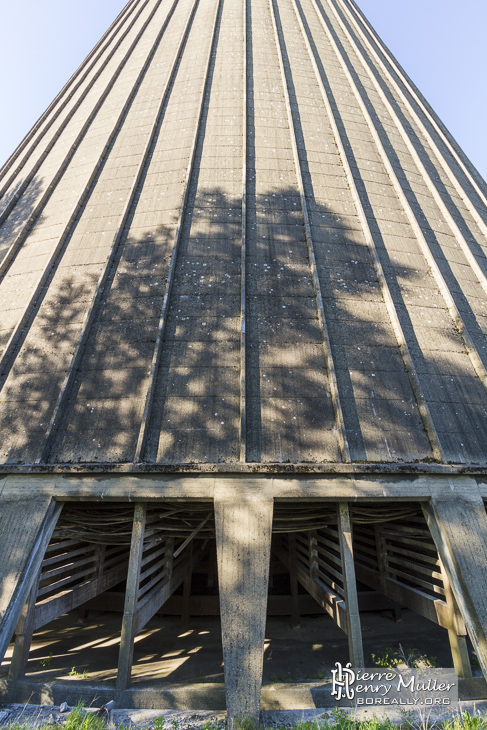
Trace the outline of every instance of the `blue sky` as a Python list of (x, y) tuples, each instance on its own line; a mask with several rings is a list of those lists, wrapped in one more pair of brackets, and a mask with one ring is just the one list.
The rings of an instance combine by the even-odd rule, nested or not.
[[(383, 39), (424, 94), (481, 173), (487, 179), (487, 44), (485, 34), (487, 26), (487, 3), (482, 0), (357, 0), (360, 6)], [(124, 5), (122, 0), (17, 0), (10, 2), (3, 0), (1, 9), (2, 27), (2, 42), (0, 46), (1, 109), (0, 116), (0, 165), (6, 159), (100, 37)]]

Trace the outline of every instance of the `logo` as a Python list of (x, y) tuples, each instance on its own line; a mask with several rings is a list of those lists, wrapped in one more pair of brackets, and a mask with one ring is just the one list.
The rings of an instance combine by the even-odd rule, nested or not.
[(350, 700), (353, 700), (355, 696), (355, 689), (351, 686), (354, 684), (356, 677), (355, 673), (351, 667), (350, 661), (343, 669), (342, 664), (338, 662), (334, 665), (338, 668), (332, 670), (332, 679), (333, 683), (332, 694), (338, 701), (345, 697)]
[(338, 702), (343, 701), (345, 705), (352, 701), (357, 705), (364, 705), (439, 706), (450, 706), (458, 701), (458, 676), (456, 670), (431, 668), (417, 669), (390, 669), (378, 671), (377, 669), (353, 669), (350, 662), (344, 666), (338, 661), (332, 671), (332, 696)]

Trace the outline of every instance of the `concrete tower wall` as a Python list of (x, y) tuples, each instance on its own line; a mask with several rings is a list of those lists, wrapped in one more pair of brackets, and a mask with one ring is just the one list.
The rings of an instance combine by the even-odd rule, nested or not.
[(6, 465), (45, 463), (301, 463), (441, 461), (484, 465), (487, 451), (486, 248), (487, 188), (349, 0), (207, 0), (142, 0), (130, 3), (2, 170), (0, 212), (1, 403), (2, 460)]
[[(192, 574), (199, 569), (213, 598), (214, 572), (218, 573), (226, 700), (230, 727), (239, 716), (258, 721), (270, 565), (278, 560), (288, 572), (293, 621), (299, 614), (299, 586), (347, 634), (350, 659), (356, 667), (365, 663), (356, 577), (373, 591), (372, 607), (397, 602), (444, 629), (468, 696), (485, 696), (486, 684), (473, 682), (466, 633), (487, 678), (487, 307), (487, 187), (350, 0), (132, 0), (0, 172), (0, 660), (15, 633), (8, 679), (0, 681), (0, 696), (18, 700), (45, 690), (25, 679), (33, 633), (93, 598), (104, 607), (108, 590), (118, 587), (124, 608), (115, 688), (119, 704), (136, 702), (131, 685), (136, 637), (179, 588), (184, 622), (188, 619)], [(157, 695), (161, 703), (174, 701), (170, 693)]]

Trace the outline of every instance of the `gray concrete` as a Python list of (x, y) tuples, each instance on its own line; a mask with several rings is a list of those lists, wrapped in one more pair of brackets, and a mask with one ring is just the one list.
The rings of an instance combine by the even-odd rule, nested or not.
[[(486, 520), (482, 499), (487, 499), (487, 187), (389, 54), (380, 56), (354, 3), (326, 0), (226, 0), (149, 0), (123, 12), (105, 39), (84, 62), (0, 173), (0, 578), (1, 649), (9, 639), (33, 579), (32, 546), (50, 500), (215, 500), (227, 698), (230, 719), (245, 713), (257, 721), (264, 636), (272, 499), (355, 501), (423, 501), (448, 577), (487, 677)], [(353, 658), (361, 664), (360, 627), (354, 592), (349, 525), (342, 521), (342, 554), (348, 556), (346, 587)], [(133, 639), (129, 609), (124, 628), (120, 688), (128, 687)], [(467, 662), (464, 645), (457, 645), (457, 663)]]
[(223, 653), (225, 674), (225, 689), (227, 713), (232, 727), (235, 719), (247, 717), (258, 724), (262, 675), (269, 573), (273, 501), (258, 496), (234, 502), (224, 496), (215, 499), (215, 519)]
[(0, 565), (2, 565), (2, 582), (0, 588), (0, 661), (4, 655), (40, 568), (41, 563), (62, 507), (61, 503), (56, 503), (50, 498), (28, 500), (27, 505), (19, 500), (2, 499), (0, 517), (0, 532), (2, 536), (0, 551)]
[(440, 497), (433, 498), (431, 505), (424, 505), (423, 510), (454, 595), (477, 654), (484, 676), (487, 676), (487, 520), (485, 506), (482, 500), (473, 496), (469, 499), (457, 498), (455, 501)]
[[(197, 464), (317, 464), (341, 462), (487, 464), (487, 351), (485, 319), (487, 284), (487, 192), (460, 153), (446, 141), (439, 120), (427, 109), (428, 124), (367, 38), (363, 21), (348, 4), (340, 15), (332, 1), (304, 0), (299, 10), (294, 0), (230, 0), (202, 5), (186, 0), (171, 5), (152, 0), (114, 28), (110, 42), (82, 67), (0, 177), (0, 418), (2, 465), (104, 463)], [(357, 43), (351, 28), (365, 41), (364, 51)]]

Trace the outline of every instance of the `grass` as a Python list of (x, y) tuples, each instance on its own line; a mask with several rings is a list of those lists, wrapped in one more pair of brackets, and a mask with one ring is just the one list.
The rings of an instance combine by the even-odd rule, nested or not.
[[(307, 721), (299, 722), (291, 727), (282, 725), (278, 730), (487, 730), (487, 717), (482, 716), (479, 712), (471, 714), (470, 712), (459, 710), (457, 714), (450, 719), (442, 721), (431, 717), (417, 717), (412, 713), (403, 715), (403, 722), (397, 724), (386, 718), (379, 719), (373, 716), (365, 720), (356, 720), (354, 716), (343, 709), (335, 708), (331, 713), (331, 717), (322, 718), (318, 721)], [(262, 725), (256, 729), (249, 720), (236, 720), (237, 730), (266, 730)], [(207, 727), (203, 730), (213, 730)]]
[(397, 647), (388, 647), (378, 654), (371, 654), (374, 665), (386, 668), (403, 667), (414, 668), (418, 669), (423, 668), (439, 668), (436, 657), (428, 656), (417, 649), (409, 647), (403, 647), (400, 643)]
[(44, 723), (46, 724), (29, 723), (26, 719), (21, 723), (19, 722), (3, 725), (7, 730), (30, 730), (34, 727), (38, 730), (68, 730), (106, 730), (106, 723), (104, 718), (93, 713), (85, 710), (82, 702), (79, 702), (67, 716), (66, 720), (63, 724), (57, 723)]
[[(275, 730), (487, 730), (487, 717), (475, 712), (458, 710), (457, 714), (443, 721), (429, 717), (417, 717), (412, 713), (404, 713), (401, 723), (397, 724), (386, 718), (380, 719), (372, 716), (365, 720), (358, 720), (350, 713), (340, 708), (334, 708), (331, 713), (331, 717), (323, 717), (316, 721), (301, 721), (292, 726), (283, 725)], [(43, 724), (27, 721), (1, 724), (5, 730), (62, 730), (107, 730), (106, 718), (86, 710), (81, 702), (67, 716), (63, 723), (47, 723)], [(168, 728), (163, 717), (156, 717), (149, 723), (144, 724), (144, 730), (162, 730)], [(264, 726), (256, 728), (251, 720), (243, 718), (236, 721), (236, 730), (265, 730)], [(207, 722), (201, 726), (199, 730), (221, 730), (222, 726), (221, 722)], [(174, 730), (179, 728), (178, 720), (172, 720)], [(128, 730), (136, 730), (136, 726), (131, 724)]]
[(75, 666), (74, 665), (68, 674), (68, 676), (74, 677), (78, 679), (86, 679), (88, 676), (88, 672), (87, 670), (83, 670), (83, 672), (81, 672), (77, 671)]

